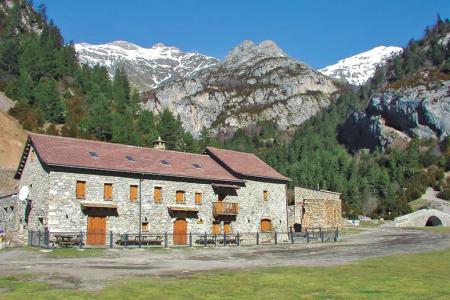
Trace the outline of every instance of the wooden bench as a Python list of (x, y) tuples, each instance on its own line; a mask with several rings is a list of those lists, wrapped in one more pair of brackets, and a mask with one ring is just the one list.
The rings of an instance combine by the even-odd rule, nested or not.
[(139, 243), (139, 235), (134, 236), (128, 235), (122, 235), (120, 239), (116, 241), (116, 244), (122, 246), (127, 245), (140, 245), (138, 244), (145, 245), (161, 245), (163, 241), (161, 236), (156, 235), (155, 238), (148, 238), (152, 236), (142, 235)]

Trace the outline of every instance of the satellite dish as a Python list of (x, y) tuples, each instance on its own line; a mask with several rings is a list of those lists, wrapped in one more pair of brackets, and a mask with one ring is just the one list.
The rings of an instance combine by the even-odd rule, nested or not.
[(19, 200), (23, 201), (26, 200), (29, 194), (29, 187), (27, 186), (23, 186), (20, 190), (18, 196)]

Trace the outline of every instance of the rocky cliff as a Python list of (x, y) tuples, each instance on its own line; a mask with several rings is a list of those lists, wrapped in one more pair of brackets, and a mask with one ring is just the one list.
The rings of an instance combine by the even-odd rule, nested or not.
[(361, 113), (354, 113), (341, 128), (340, 139), (352, 149), (367, 148), (373, 149), (377, 147), (386, 148), (392, 146), (400, 146), (414, 137), (425, 139), (431, 138), (441, 140), (450, 135), (450, 81), (437, 81), (427, 86), (423, 85), (412, 87), (396, 89), (388, 89), (381, 93), (376, 95), (371, 99), (365, 112)]
[(238, 128), (253, 124), (258, 121), (268, 120), (276, 122), (281, 129), (287, 129), (293, 126), (301, 124), (322, 109), (328, 106), (332, 100), (332, 94), (339, 89), (332, 80), (319, 72), (313, 70), (305, 64), (295, 60), (287, 55), (273, 41), (266, 41), (256, 44), (250, 41), (245, 41), (230, 51), (225, 60), (214, 65), (184, 77), (173, 77), (160, 84), (158, 88), (143, 95), (143, 99), (146, 109), (157, 112), (166, 107), (181, 118), (184, 128), (197, 136), (203, 127), (210, 128), (216, 133), (231, 134)]

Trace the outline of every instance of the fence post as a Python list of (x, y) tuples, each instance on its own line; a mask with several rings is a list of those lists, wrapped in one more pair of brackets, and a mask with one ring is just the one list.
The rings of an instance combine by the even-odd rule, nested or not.
[(320, 231), (320, 236), (322, 244), (324, 241), (324, 235), (323, 231)]
[(168, 246), (168, 236), (167, 232), (165, 232), (164, 237), (164, 247), (167, 248)]
[(277, 233), (275, 230), (275, 237), (274, 235), (275, 241), (275, 245), (277, 245)]
[(124, 234), (125, 240), (125, 248), (127, 248), (128, 240), (128, 234), (126, 233)]
[(192, 247), (192, 232), (189, 232), (189, 246)]
[(84, 232), (80, 231), (80, 239), (79, 248), (81, 249), (83, 245), (83, 233)]
[(223, 239), (223, 246), (226, 246), (226, 234), (224, 230)]
[(237, 246), (240, 246), (240, 235), (238, 231), (237, 236), (237, 241), (236, 242)]
[(204, 236), (204, 247), (207, 247), (207, 234), (205, 231)]
[(322, 230), (320, 225), (319, 228), (319, 238), (322, 239)]
[(307, 231), (306, 233), (307, 243), (309, 243), (310, 239), (309, 232)]
[(28, 246), (32, 246), (32, 231), (30, 230), (28, 230)]
[(113, 233), (114, 232), (110, 231), (110, 248), (113, 248)]
[(36, 246), (40, 247), (41, 245), (41, 232), (42, 231), (38, 230), (38, 245)]
[(256, 232), (256, 245), (259, 245), (259, 232)]

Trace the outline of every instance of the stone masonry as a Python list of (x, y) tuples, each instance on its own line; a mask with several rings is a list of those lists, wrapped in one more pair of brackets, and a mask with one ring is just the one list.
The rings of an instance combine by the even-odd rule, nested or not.
[(321, 190), (314, 190), (297, 187), (295, 187), (295, 204), (288, 207), (288, 226), (294, 229), (294, 224), (301, 224), (302, 232), (307, 228), (315, 228), (319, 227), (324, 228), (341, 228), (342, 222), (341, 201), (339, 193)]
[[(148, 232), (161, 234), (165, 232), (172, 233), (174, 221), (178, 218), (185, 218), (188, 226), (187, 232), (211, 234), (213, 221), (219, 221), (223, 233), (224, 219), (214, 219), (212, 212), (212, 203), (217, 201), (218, 196), (210, 181), (200, 180), (162, 177), (147, 175), (139, 179), (138, 175), (108, 172), (77, 170), (65, 168), (52, 168), (47, 170), (34, 152), (32, 147), (19, 183), (19, 188), (26, 185), (30, 187), (29, 199), (33, 202), (27, 225), (23, 219), (24, 229), (35, 230), (41, 230), (48, 226), (49, 232), (86, 232), (88, 216), (82, 209), (82, 203), (112, 204), (117, 205), (117, 215), (108, 215), (106, 223), (107, 234), (111, 231), (115, 234), (131, 233), (137, 234), (142, 222), (148, 222)], [(244, 179), (244, 184), (227, 196), (224, 201), (238, 203), (239, 207), (239, 212), (235, 218), (230, 218), (232, 233), (260, 232), (261, 219), (270, 219), (273, 231), (287, 232), (286, 195), (286, 184), (255, 179)], [(130, 185), (137, 185), (142, 203), (142, 217), (139, 221), (139, 198), (136, 202), (130, 200)], [(76, 184), (77, 180), (86, 182), (86, 194), (85, 199), (76, 199)], [(103, 183), (111, 183), (113, 187), (113, 197), (111, 201), (104, 200), (103, 193)], [(169, 206), (198, 209), (198, 213), (170, 212)], [(154, 187), (162, 187), (162, 203), (155, 203), (153, 196)], [(177, 190), (185, 191), (185, 203), (177, 204), (175, 200)], [(202, 204), (195, 204), (194, 197), (195, 193), (202, 193)], [(268, 194), (268, 199), (264, 200), (263, 194), (266, 190)], [(24, 208), (19, 209), (19, 214), (23, 214)]]

